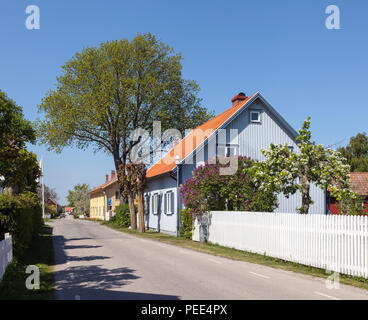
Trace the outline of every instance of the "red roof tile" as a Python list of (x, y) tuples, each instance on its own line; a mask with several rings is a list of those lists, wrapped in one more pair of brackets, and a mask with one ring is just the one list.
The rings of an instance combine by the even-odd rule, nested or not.
[(368, 172), (352, 172), (351, 174), (350, 172), (351, 185), (351, 189), (355, 192), (360, 195), (368, 195)]

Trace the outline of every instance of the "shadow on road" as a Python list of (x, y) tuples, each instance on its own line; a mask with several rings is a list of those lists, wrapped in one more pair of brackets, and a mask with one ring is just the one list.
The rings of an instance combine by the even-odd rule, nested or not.
[[(135, 274), (136, 270), (126, 267), (121, 267), (113, 269), (107, 268), (102, 264), (101, 260), (111, 259), (113, 257), (95, 255), (79, 256), (73, 256), (67, 255), (66, 250), (73, 249), (91, 249), (86, 251), (92, 253), (94, 249), (102, 246), (84, 245), (68, 245), (69, 241), (80, 240), (86, 240), (90, 238), (80, 238), (66, 239), (61, 235), (54, 235), (53, 240), (55, 257), (54, 262), (55, 266), (65, 264), (66, 268), (54, 271), (55, 287), (54, 295), (56, 299), (69, 300), (144, 300), (152, 299), (153, 300), (175, 300), (180, 298), (178, 296), (135, 292), (121, 291), (122, 287), (141, 277)], [(67, 262), (88, 262), (88, 265), (80, 265), (67, 267)], [(96, 261), (95, 265), (92, 261)]]
[(66, 250), (73, 249), (92, 249), (102, 247), (98, 245), (75, 245), (77, 246), (70, 245), (66, 245), (68, 246), (64, 246), (65, 251)]

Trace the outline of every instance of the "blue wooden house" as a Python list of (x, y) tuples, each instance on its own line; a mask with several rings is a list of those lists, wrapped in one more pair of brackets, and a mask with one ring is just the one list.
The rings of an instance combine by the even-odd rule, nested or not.
[[(287, 144), (291, 150), (297, 152), (298, 148), (296, 140), (298, 134), (264, 97), (260, 92), (248, 97), (244, 93), (240, 93), (232, 99), (232, 107), (190, 132), (165, 155), (147, 171), (147, 185), (144, 196), (145, 208), (145, 223), (147, 229), (177, 235), (179, 228), (179, 213), (183, 206), (181, 202), (179, 188), (184, 181), (192, 176), (193, 169), (218, 155), (231, 156), (237, 155), (249, 157), (253, 159), (263, 160), (262, 149), (268, 149), (271, 143), (278, 144)], [(301, 205), (301, 195), (297, 193), (287, 198), (281, 194), (278, 197), (279, 205), (276, 211), (286, 213), (295, 213)], [(312, 185), (311, 190), (311, 197), (314, 203), (310, 208), (310, 213), (325, 214), (326, 207), (324, 190)]]

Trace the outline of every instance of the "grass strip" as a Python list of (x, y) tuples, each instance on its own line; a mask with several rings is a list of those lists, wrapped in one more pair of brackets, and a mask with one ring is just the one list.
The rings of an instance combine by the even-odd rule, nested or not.
[[(18, 259), (14, 258), (11, 264), (7, 268), (3, 278), (0, 284), (0, 300), (46, 300), (53, 299), (54, 282), (53, 271), (53, 256), (52, 233), (52, 227), (45, 225), (38, 236), (34, 239), (22, 258)], [(26, 274), (26, 268), (30, 265), (35, 265), (39, 268), (40, 274), (40, 288), (31, 290), (27, 289), (25, 284), (27, 278), (32, 274)]]

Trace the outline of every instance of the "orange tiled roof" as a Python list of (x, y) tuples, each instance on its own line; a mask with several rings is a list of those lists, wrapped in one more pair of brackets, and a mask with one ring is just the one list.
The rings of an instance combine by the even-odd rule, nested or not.
[[(176, 166), (175, 161), (175, 157), (179, 155), (180, 159), (184, 159), (200, 145), (208, 136), (205, 135), (200, 141), (196, 142), (196, 131), (201, 130), (209, 133), (216, 130), (226, 121), (247, 103), (253, 96), (249, 97), (245, 97), (239, 100), (230, 108), (219, 115), (206, 122), (193, 130), (186, 136), (175, 146), (165, 155), (162, 157), (160, 161), (147, 170), (147, 178), (156, 176), (172, 171)], [(234, 97), (233, 102), (240, 96), (240, 94)]]
[(360, 195), (368, 195), (368, 172), (351, 172), (350, 175), (351, 185), (351, 189), (355, 192)]

